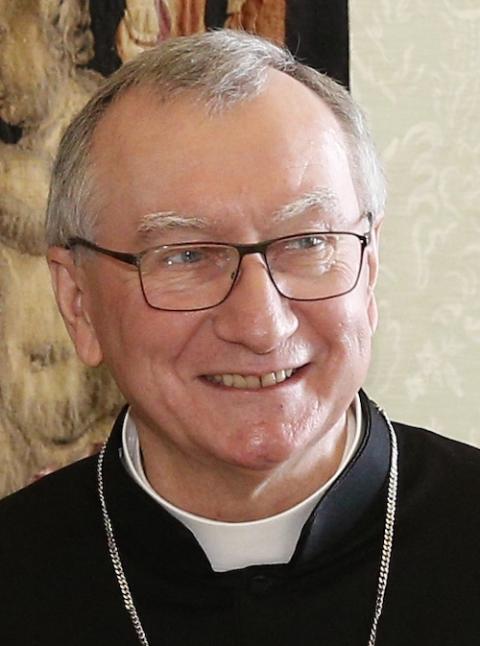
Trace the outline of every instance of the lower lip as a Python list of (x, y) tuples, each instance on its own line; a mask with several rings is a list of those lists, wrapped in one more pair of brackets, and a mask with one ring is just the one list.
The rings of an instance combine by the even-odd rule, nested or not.
[(303, 377), (309, 365), (310, 364), (306, 364), (300, 368), (296, 369), (294, 374), (290, 377), (279, 383), (271, 386), (256, 388), (236, 388), (232, 386), (226, 386), (222, 383), (215, 383), (203, 377), (201, 378), (203, 383), (217, 390), (222, 390), (223, 392), (244, 393), (257, 393), (274, 392), (285, 387), (298, 383)]

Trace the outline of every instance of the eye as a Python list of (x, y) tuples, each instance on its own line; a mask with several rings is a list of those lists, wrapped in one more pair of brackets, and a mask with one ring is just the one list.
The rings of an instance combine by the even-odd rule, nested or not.
[(319, 247), (326, 246), (327, 242), (326, 242), (325, 238), (318, 236), (305, 236), (292, 241), (294, 247), (302, 250), (305, 249), (315, 248)]
[(315, 250), (317, 252), (328, 251), (332, 246), (332, 242), (322, 235), (305, 235), (286, 241), (284, 247), (286, 251), (296, 252), (301, 251)]
[(197, 248), (192, 248), (190, 249), (183, 249), (179, 250), (175, 253), (170, 253), (162, 258), (163, 262), (168, 266), (180, 266), (191, 265), (200, 262), (205, 259), (205, 255), (201, 249)]

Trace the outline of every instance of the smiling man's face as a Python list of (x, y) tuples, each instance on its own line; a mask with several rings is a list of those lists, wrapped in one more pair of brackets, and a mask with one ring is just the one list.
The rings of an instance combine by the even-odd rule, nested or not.
[[(343, 422), (344, 414), (364, 380), (369, 362), (371, 337), (376, 324), (376, 308), (372, 290), (376, 275), (377, 258), (375, 239), (366, 251), (358, 286), (348, 295), (321, 302), (297, 302), (285, 299), (275, 289), (259, 254), (244, 257), (238, 279), (227, 301), (211, 309), (194, 312), (171, 312), (152, 309), (144, 300), (135, 268), (98, 254), (86, 255), (75, 275), (80, 287), (76, 307), (82, 322), (70, 328), (80, 356), (91, 365), (105, 360), (130, 405), (142, 440), (180, 464), (200, 463), (221, 471), (228, 468), (267, 471), (299, 461), (310, 454), (317, 455), (328, 432)], [(200, 103), (185, 96), (162, 105), (145, 90), (133, 90), (111, 107), (96, 131), (93, 148), (100, 214), (95, 243), (114, 250), (136, 252), (154, 245), (201, 240), (246, 243), (325, 228), (364, 233), (369, 225), (361, 217), (341, 131), (331, 112), (311, 91), (280, 72), (272, 72), (263, 92), (257, 97), (239, 104), (218, 115), (210, 116)], [(193, 218), (180, 226), (161, 227), (161, 215), (147, 234), (137, 232), (147, 214), (172, 212)], [(329, 197), (310, 209), (284, 208), (313, 193)], [(242, 375), (253, 388), (236, 388), (230, 385), (233, 375)], [(274, 217), (281, 210), (291, 217)]]

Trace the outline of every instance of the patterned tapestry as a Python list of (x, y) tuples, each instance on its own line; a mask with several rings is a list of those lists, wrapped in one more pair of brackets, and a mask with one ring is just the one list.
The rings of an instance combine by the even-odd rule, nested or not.
[(107, 75), (140, 52), (170, 37), (224, 27), (252, 31), (289, 47), (302, 61), (328, 73), (348, 86), (348, 25), (347, 0), (89, 0), (0, 0), (0, 496), (21, 487), (36, 477), (97, 450), (106, 435), (122, 400), (106, 371), (88, 369), (78, 362), (54, 302), (44, 255), (43, 224), (50, 169), (62, 131)]

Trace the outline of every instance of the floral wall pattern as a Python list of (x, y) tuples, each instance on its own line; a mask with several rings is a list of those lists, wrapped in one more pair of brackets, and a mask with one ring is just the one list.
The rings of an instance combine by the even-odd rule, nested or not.
[(425, 426), (470, 443), (480, 445), (480, 399), (478, 395), (480, 379), (480, 6), (477, 0), (355, 0), (350, 2), (351, 80), (353, 93), (366, 110), (384, 158), (389, 184), (389, 197), (381, 247), (382, 269), (378, 287), (380, 318), (368, 388), (369, 393), (382, 404), (393, 418)]

